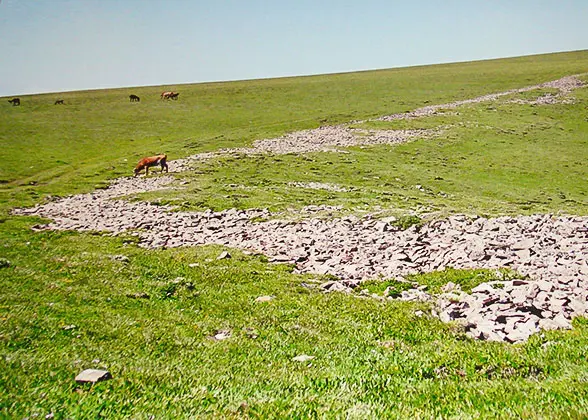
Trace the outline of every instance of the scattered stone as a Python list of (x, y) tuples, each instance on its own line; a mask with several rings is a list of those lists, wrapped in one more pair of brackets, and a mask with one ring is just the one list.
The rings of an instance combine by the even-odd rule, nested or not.
[(232, 258), (232, 257), (230, 253), (226, 251), (223, 251), (217, 258), (217, 260), (228, 259)]
[(350, 293), (354, 290), (343, 283), (339, 281), (330, 281), (320, 285), (321, 288), (326, 292), (337, 292)]
[(150, 295), (144, 292), (135, 292), (137, 293), (132, 293), (126, 294), (126, 297), (134, 299), (150, 299)]
[(257, 330), (253, 328), (249, 327), (244, 328), (244, 330), (247, 337), (251, 339), (255, 339), (258, 338), (259, 334)]
[(95, 383), (100, 381), (107, 380), (112, 378), (111, 374), (107, 371), (103, 370), (91, 369), (86, 369), (80, 373), (76, 376), (75, 381), (79, 383)]
[(302, 362), (306, 362), (311, 360), (315, 358), (315, 356), (312, 356), (303, 354), (298, 356), (297, 356), (292, 359), (293, 361)]
[(343, 187), (333, 184), (323, 183), (311, 182), (307, 183), (297, 182), (291, 182), (287, 185), (301, 188), (330, 191), (337, 192), (346, 192), (351, 191), (351, 189)]
[(215, 340), (220, 341), (230, 338), (231, 334), (230, 331), (226, 330), (221, 330), (223, 331), (218, 331), (213, 337)]
[(512, 245), (511, 249), (515, 251), (520, 250), (528, 250), (534, 246), (534, 240), (529, 238), (518, 242)]
[(275, 298), (273, 297), (275, 296), (260, 296), (255, 299), (255, 302), (268, 302)]
[(129, 263), (130, 261), (130, 260), (127, 256), (123, 255), (111, 255), (110, 258), (114, 261), (122, 262), (125, 263)]
[(393, 349), (397, 347), (397, 343), (393, 340), (389, 340), (387, 341), (379, 342), (379, 345), (385, 348), (389, 349)]
[(463, 105), (495, 100), (501, 97), (515, 93), (520, 93), (543, 88), (555, 88), (560, 90), (560, 96), (568, 95), (574, 89), (584, 86), (584, 84), (577, 76), (567, 76), (560, 79), (538, 85), (491, 94), (481, 96), (476, 98), (453, 102), (454, 103), (427, 106), (419, 109), (401, 114), (396, 114), (379, 118), (379, 120), (388, 121), (392, 121), (400, 119), (411, 119), (435, 115), (442, 112), (446, 109), (453, 109)]
[(11, 265), (10, 261), (4, 258), (0, 258), (0, 268), (6, 268), (11, 266)]
[(451, 292), (455, 290), (460, 290), (460, 286), (455, 284), (452, 282), (448, 282), (448, 283), (441, 287), (441, 291), (444, 292)]

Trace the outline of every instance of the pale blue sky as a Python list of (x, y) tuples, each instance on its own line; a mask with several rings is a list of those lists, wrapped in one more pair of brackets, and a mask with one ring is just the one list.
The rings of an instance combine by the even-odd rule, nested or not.
[(172, 84), (316, 74), (397, 67), (586, 49), (588, 45), (588, 0), (338, 0), (31, 0), (0, 0), (0, 95), (8, 95), (115, 87)]

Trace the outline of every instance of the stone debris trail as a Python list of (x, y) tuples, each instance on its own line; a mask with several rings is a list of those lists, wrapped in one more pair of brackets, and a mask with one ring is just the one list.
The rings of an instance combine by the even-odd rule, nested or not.
[[(515, 342), (523, 340), (540, 328), (556, 328), (569, 327), (571, 317), (587, 314), (588, 282), (588, 217), (557, 217), (545, 215), (494, 218), (470, 218), (458, 215), (402, 231), (385, 221), (351, 216), (327, 220), (312, 218), (295, 223), (287, 220), (251, 221), (272, 217), (267, 210), (228, 210), (220, 212), (170, 212), (171, 208), (145, 203), (111, 199), (112, 193), (107, 190), (67, 198), (30, 209), (19, 210), (17, 214), (34, 215), (52, 219), (52, 223), (40, 228), (88, 231), (109, 231), (116, 234), (135, 229), (141, 245), (148, 248), (217, 244), (260, 252), (270, 257), (272, 261), (294, 263), (299, 273), (331, 274), (343, 280), (334, 287), (355, 287), (361, 280), (378, 277), (398, 278), (407, 274), (454, 268), (494, 268), (508, 267), (530, 277), (532, 281), (516, 280), (502, 283), (501, 288), (486, 284), (477, 287), (472, 295), (458, 294), (441, 295), (439, 317), (444, 320), (463, 320), (473, 337)], [(406, 295), (406, 299), (432, 299), (422, 291), (420, 295)]]
[[(504, 96), (516, 93), (521, 93), (539, 89), (548, 88), (559, 89), (558, 95), (547, 94), (540, 99), (533, 103), (542, 104), (553, 104), (560, 100), (564, 101), (566, 96), (574, 90), (585, 85), (577, 76), (567, 76), (557, 80), (541, 84), (518, 89), (514, 89), (503, 92), (485, 95), (476, 98), (458, 101), (452, 103), (428, 106), (406, 113), (380, 117), (378, 120), (387, 121), (391, 121), (401, 119), (412, 119), (427, 116), (434, 115), (447, 109), (453, 109), (463, 105), (478, 103), (488, 101), (492, 101)], [(519, 101), (515, 100), (514, 102), (521, 103), (532, 103), (532, 102)]]
[[(203, 153), (173, 161), (170, 167), (171, 172), (179, 172), (190, 169), (196, 162), (230, 154), (237, 155), (255, 155), (265, 153), (281, 154), (338, 151), (342, 148), (354, 146), (365, 146), (381, 144), (400, 144), (421, 137), (432, 137), (440, 130), (370, 130), (351, 128), (346, 125), (336, 125), (289, 133), (279, 138), (256, 140), (251, 147), (224, 149), (214, 152)], [(475, 98), (444, 104), (427, 106), (410, 112), (380, 117), (376, 120), (390, 121), (401, 119), (412, 119), (434, 115), (447, 109), (453, 109), (463, 105), (495, 100), (503, 96), (545, 88), (559, 89), (557, 96), (549, 94), (536, 100), (536, 104), (552, 104), (558, 101), (565, 101), (565, 97), (574, 90), (585, 85), (577, 76), (567, 76), (560, 79), (533, 86), (485, 95)], [(353, 121), (357, 124), (365, 121)]]
[(404, 143), (418, 137), (433, 136), (436, 130), (371, 130), (355, 129), (340, 125), (338, 126), (328, 126), (290, 133), (276, 139), (266, 139), (255, 141), (251, 147), (222, 149), (217, 152), (204, 153), (173, 161), (170, 167), (171, 172), (180, 172), (190, 169), (196, 162), (230, 154), (235, 155), (257, 155), (265, 153), (280, 154), (298, 154), (316, 152), (341, 152), (340, 148), (355, 146), (364, 146), (382, 144), (390, 145)]
[[(118, 234), (129, 231), (140, 239), (140, 245), (147, 248), (188, 246), (215, 244), (261, 252), (273, 261), (294, 263), (299, 273), (332, 274), (341, 280), (328, 285), (330, 290), (347, 290), (358, 285), (362, 280), (379, 277), (400, 279), (408, 274), (453, 268), (511, 268), (530, 279), (479, 284), (469, 296), (456, 288), (438, 296), (436, 313), (443, 321), (462, 321), (469, 335), (476, 338), (513, 342), (523, 341), (540, 329), (569, 328), (572, 317), (588, 314), (588, 217), (570, 217), (545, 215), (487, 218), (458, 215), (402, 231), (385, 220), (378, 220), (369, 215), (364, 217), (348, 216), (326, 220), (313, 217), (297, 222), (286, 220), (267, 220), (274, 216), (264, 209), (193, 212), (171, 212), (172, 208), (143, 202), (130, 202), (120, 198), (127, 195), (168, 188), (175, 178), (167, 175), (147, 178), (122, 178), (115, 181), (107, 189), (53, 200), (29, 209), (15, 209), (14, 214), (39, 216), (53, 221), (36, 229), (106, 231)], [(277, 139), (256, 141), (253, 147), (200, 155), (175, 162), (175, 171), (186, 170), (194, 160), (211, 158), (223, 153), (301, 153), (357, 144), (343, 127), (324, 127), (319, 129), (293, 133)], [(375, 143), (407, 141), (415, 132), (389, 132), (360, 136), (362, 141)], [(564, 78), (538, 87), (558, 87), (561, 91), (578, 85), (576, 78)], [(401, 299), (432, 300), (432, 296), (420, 289), (402, 293)], [(496, 94), (470, 101), (491, 100)]]

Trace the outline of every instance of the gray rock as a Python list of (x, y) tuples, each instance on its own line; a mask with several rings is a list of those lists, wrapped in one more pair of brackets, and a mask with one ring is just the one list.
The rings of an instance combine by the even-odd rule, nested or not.
[(225, 340), (231, 337), (231, 332), (227, 330), (220, 330), (212, 337), (214, 340), (219, 341)]
[(548, 318), (544, 318), (539, 320), (539, 328), (545, 330), (554, 330), (562, 328), (562, 326), (557, 322), (553, 319)]
[(112, 378), (111, 374), (108, 371), (95, 369), (86, 369), (80, 373), (76, 376), (75, 381), (79, 383), (95, 383), (101, 381), (107, 380)]
[(582, 315), (587, 313), (588, 309), (588, 303), (585, 299), (583, 300), (576, 298), (572, 298), (569, 302), (568, 307), (575, 313), (579, 315)]
[(125, 263), (129, 263), (130, 261), (130, 260), (127, 256), (123, 255), (111, 255), (110, 258), (114, 261), (122, 262)]
[(482, 293), (487, 294), (491, 294), (495, 292), (495, 290), (490, 284), (486, 283), (482, 283), (472, 289), (472, 293), (478, 294)]
[(452, 282), (448, 282), (448, 283), (441, 287), (441, 291), (444, 292), (451, 292), (455, 290), (460, 290), (460, 286)]

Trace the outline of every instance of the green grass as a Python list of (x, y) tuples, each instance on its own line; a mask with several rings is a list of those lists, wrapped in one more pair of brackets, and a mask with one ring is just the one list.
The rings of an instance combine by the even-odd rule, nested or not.
[[(164, 87), (181, 92), (178, 102), (159, 101), (160, 87), (24, 96), (21, 107), (0, 106), (0, 142), (4, 164), (0, 170), (0, 258), (11, 262), (0, 266), (0, 418), (42, 418), (52, 412), (58, 418), (330, 418), (585, 418), (588, 414), (588, 320), (577, 318), (572, 331), (542, 332), (520, 346), (469, 340), (459, 325), (445, 324), (430, 316), (430, 305), (380, 300), (358, 294), (322, 293), (314, 276), (294, 274), (290, 265), (268, 263), (266, 257), (230, 250), (232, 259), (216, 260), (222, 249), (214, 246), (150, 251), (138, 247), (133, 237), (65, 232), (33, 232), (30, 228), (40, 220), (9, 215), (9, 208), (41, 202), (48, 195), (64, 195), (89, 190), (130, 171), (139, 156), (165, 151), (172, 159), (194, 153), (250, 144), (253, 140), (326, 124), (342, 123), (534, 84), (586, 71), (588, 51), (504, 60), (300, 78)], [(587, 213), (587, 89), (580, 89), (573, 105), (534, 106), (507, 103), (511, 98), (456, 109), (457, 114), (412, 121), (367, 123), (381, 129), (446, 127), (440, 135), (395, 147), (351, 148), (348, 154), (329, 153), (220, 159), (199, 164), (195, 172), (181, 175), (189, 180), (184, 190), (145, 194), (142, 199), (174, 203), (185, 209), (266, 207), (286, 211), (310, 204), (342, 205), (344, 212), (380, 211), (398, 216), (400, 225), (418, 224), (433, 211), (442, 214), (460, 212), (492, 215), (543, 212)], [(498, 275), (493, 271), (452, 269), (408, 277), (436, 292), (449, 280), (467, 290)], [(109, 369), (114, 379), (91, 386), (76, 385), (74, 375), (90, 367)], [(350, 188), (350, 192), (336, 193), (291, 187), (288, 182), (329, 182)], [(385, 279), (364, 285), (380, 295), (393, 282)], [(231, 337), (220, 342), (211, 338), (220, 330), (230, 331)], [(316, 357), (306, 363), (291, 360), (302, 353)], [(142, 97), (140, 104), (127, 103), (131, 91)], [(254, 302), (262, 294), (276, 297), (267, 303)], [(58, 95), (66, 100), (66, 106), (53, 106)]]
[[(407, 111), (429, 104), (445, 103), (552, 80), (565, 75), (585, 72), (588, 65), (588, 51), (508, 59), (307, 77), (236, 82), (105, 90), (22, 96), (21, 107), (0, 106), (0, 144), (4, 163), (0, 169), (0, 200), (15, 205), (34, 202), (46, 194), (68, 194), (74, 191), (88, 191), (105, 180), (132, 173), (132, 169), (140, 157), (165, 151), (172, 159), (196, 153), (249, 144), (256, 139), (274, 137), (286, 132)], [(171, 89), (181, 92), (178, 101), (160, 101), (160, 91)], [(128, 96), (132, 91), (141, 97), (141, 103), (129, 103)], [(52, 105), (56, 98), (65, 99), (65, 106)]]
[[(27, 222), (12, 220), (1, 230), (11, 267), (3, 269), (3, 292), (0, 299), (2, 329), (0, 386), (3, 390), (0, 410), (6, 417), (43, 416), (53, 411), (58, 417), (159, 418), (196, 417), (238, 417), (242, 402), (251, 417), (277, 417), (350, 416), (358, 418), (403, 417), (582, 417), (587, 409), (585, 352), (588, 344), (588, 322), (577, 319), (571, 332), (551, 332), (535, 336), (526, 344), (516, 346), (468, 340), (459, 328), (429, 317), (427, 305), (391, 302), (335, 293), (326, 295), (304, 286), (312, 279), (291, 274), (288, 265), (267, 265), (263, 257), (243, 255), (234, 251), (231, 260), (215, 260), (221, 249), (213, 247), (151, 251), (139, 249), (120, 238), (48, 232), (30, 236)], [(80, 370), (92, 367), (109, 369), (114, 379), (92, 386), (77, 386), (72, 379)], [(209, 338), (220, 330), (229, 330), (232, 337), (220, 342)], [(293, 362), (292, 357), (302, 354), (316, 356), (310, 363)], [(271, 302), (255, 303), (256, 296), (275, 295)], [(127, 255), (129, 262), (113, 260), (112, 255)], [(425, 316), (415, 316), (415, 310), (424, 310)], [(150, 298), (132, 297), (144, 293)], [(460, 278), (453, 272), (450, 279)]]

